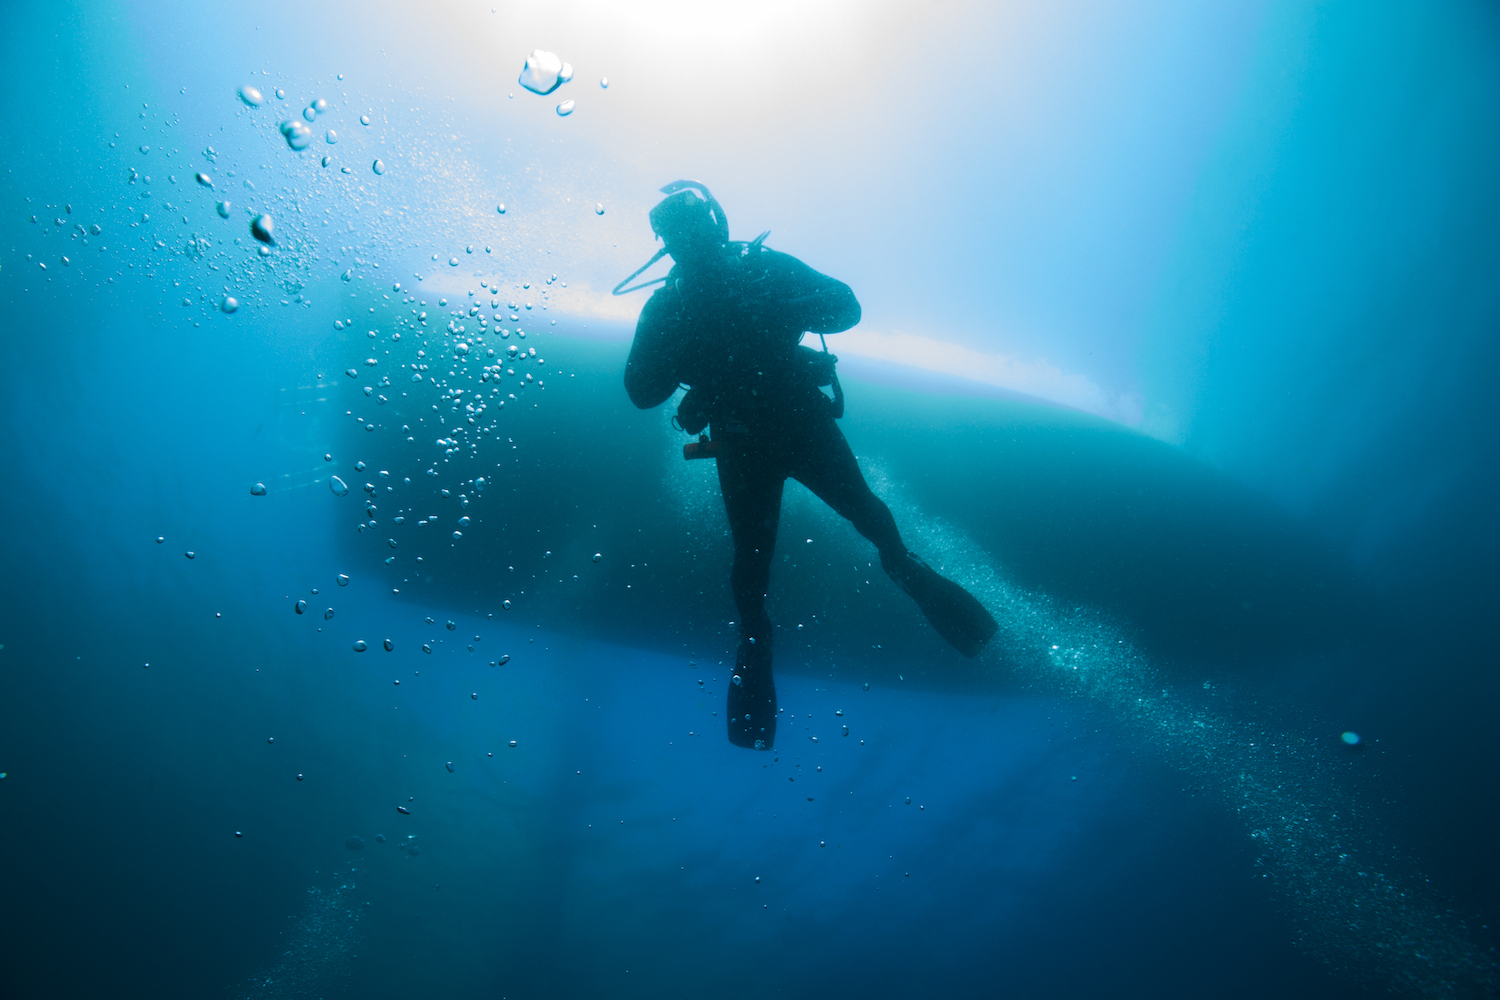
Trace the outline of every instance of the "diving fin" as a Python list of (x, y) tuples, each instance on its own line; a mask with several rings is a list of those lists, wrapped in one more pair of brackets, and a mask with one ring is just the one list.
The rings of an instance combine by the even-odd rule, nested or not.
[(882, 555), (882, 565), (888, 575), (918, 604), (928, 621), (939, 634), (964, 656), (975, 658), (998, 629), (997, 622), (976, 598), (959, 585), (941, 576), (917, 556), (908, 551), (889, 559)]
[(735, 670), (728, 689), (727, 702), (727, 717), (728, 738), (736, 746), (769, 751), (774, 745), (777, 716), (777, 701), (772, 670), (772, 649), (769, 628), (759, 637), (742, 637), (737, 651)]

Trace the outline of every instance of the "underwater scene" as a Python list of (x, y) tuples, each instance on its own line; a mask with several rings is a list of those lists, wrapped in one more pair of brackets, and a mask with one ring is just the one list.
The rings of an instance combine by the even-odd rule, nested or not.
[(390, 0), (205, 5), (166, 0), (9, 0), (0, 11), (9, 149), (0, 178), (0, 515), (0, 995), (18, 998), (1167, 997), (1474, 998), (1500, 995), (1500, 723), (1495, 628), (1500, 611), (1500, 10), (1479, 0), (970, 3)]

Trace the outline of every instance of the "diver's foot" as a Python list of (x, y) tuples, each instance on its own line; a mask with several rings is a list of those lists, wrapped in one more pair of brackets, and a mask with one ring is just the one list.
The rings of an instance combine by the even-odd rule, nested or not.
[(777, 702), (772, 669), (772, 653), (769, 629), (763, 635), (742, 637), (737, 652), (735, 670), (727, 694), (727, 715), (728, 739), (736, 746), (769, 751), (774, 745), (776, 728)]
[(998, 623), (980, 603), (961, 586), (941, 576), (918, 557), (908, 551), (890, 558), (882, 554), (882, 565), (886, 572), (919, 606), (934, 629), (963, 655), (971, 658), (977, 656), (998, 628)]

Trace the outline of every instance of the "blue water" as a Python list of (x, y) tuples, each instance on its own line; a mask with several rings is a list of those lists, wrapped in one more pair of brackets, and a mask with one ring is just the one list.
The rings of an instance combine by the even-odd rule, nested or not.
[[(1013, 9), (536, 7), (261, 4), (251, 9), (20, 2), (1, 11), (10, 153), (0, 178), (3, 458), (0, 621), (0, 993), (17, 997), (1167, 996), (1480, 997), (1500, 990), (1495, 709), (1497, 350), (1499, 24), (1484, 4), (1238, 3)], [(849, 283), (865, 306), (861, 328), (831, 340), (849, 402), (841, 427), (912, 548), (981, 598), (1001, 630), (977, 662), (943, 645), (854, 532), (801, 488), (789, 486), (771, 592), (782, 721), (774, 754), (732, 748), (721, 721), (734, 640), (727, 529), (710, 463), (683, 463), (668, 409), (635, 411), (620, 380), (640, 297), (612, 299), (607, 290), (653, 252), (644, 210), (679, 175), (713, 184), (734, 227)], [(577, 75), (545, 98), (514, 83), (532, 49), (555, 49)], [(476, 377), (513, 345), (528, 355), (496, 382)], [(313, 142), (295, 152), (277, 126), (308, 120)], [(272, 216), (277, 244), (261, 253), (250, 219)]]

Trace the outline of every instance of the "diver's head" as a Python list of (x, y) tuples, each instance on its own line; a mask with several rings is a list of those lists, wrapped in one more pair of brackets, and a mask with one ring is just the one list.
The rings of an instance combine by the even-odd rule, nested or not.
[(722, 209), (705, 186), (692, 181), (677, 181), (661, 189), (669, 195), (650, 211), (649, 217), (652, 230), (663, 242), (666, 251), (677, 263), (690, 266), (715, 259), (729, 239), (727, 221)]

